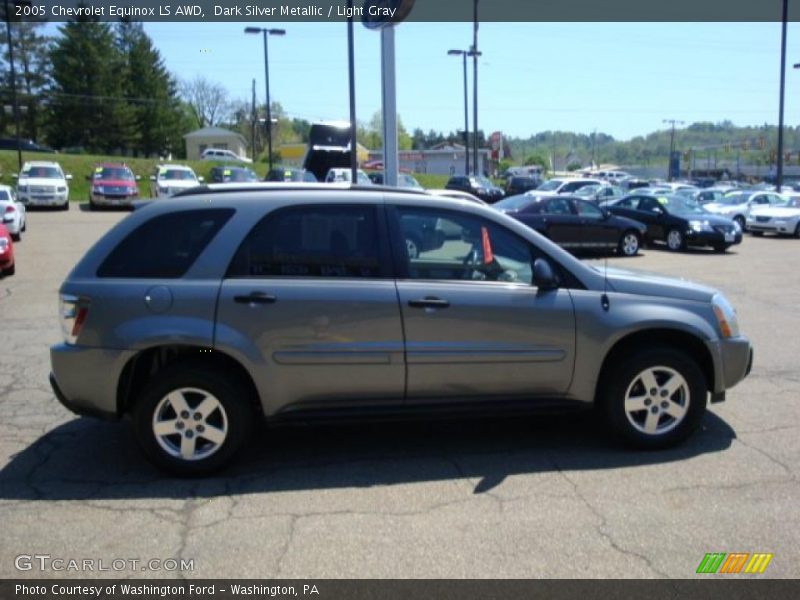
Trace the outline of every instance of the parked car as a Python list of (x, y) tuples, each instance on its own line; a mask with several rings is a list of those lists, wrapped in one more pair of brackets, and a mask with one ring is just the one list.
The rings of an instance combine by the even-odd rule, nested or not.
[(760, 236), (767, 232), (782, 235), (793, 235), (800, 239), (800, 196), (792, 195), (782, 203), (753, 207), (747, 218), (747, 227), (753, 236)]
[(647, 241), (664, 241), (671, 251), (683, 250), (688, 246), (710, 246), (717, 252), (724, 252), (732, 245), (741, 243), (742, 231), (738, 224), (730, 219), (709, 213), (698, 205), (680, 196), (674, 195), (656, 196), (634, 194), (613, 202), (606, 207), (611, 213), (639, 221), (647, 225)]
[(55, 150), (45, 145), (41, 145), (29, 139), (20, 139), (18, 145), (16, 138), (0, 138), (0, 150), (10, 150), (17, 151), (18, 147), (20, 151), (27, 152), (55, 153)]
[[(418, 190), (423, 191), (424, 189), (415, 178), (407, 173), (402, 172), (398, 174), (398, 187)], [(384, 185), (384, 173), (381, 171), (374, 171), (366, 173), (371, 182), (376, 185)]]
[(452, 176), (445, 185), (446, 189), (463, 191), (471, 194), (490, 204), (496, 202), (504, 197), (504, 193), (502, 189), (498, 187), (485, 177), (479, 176)]
[(581, 188), (590, 185), (601, 185), (604, 183), (602, 180), (593, 178), (589, 179), (585, 178), (553, 178), (543, 183), (534, 191), (537, 195), (550, 194), (570, 194), (575, 192)]
[(72, 179), (71, 175), (64, 173), (61, 167), (57, 162), (47, 161), (29, 161), (24, 163), (22, 169), (17, 178), (16, 190), (19, 201), (28, 206), (52, 206), (59, 207), (63, 210), (69, 210), (69, 190), (68, 181)]
[(6, 185), (0, 185), (0, 223), (5, 226), (14, 241), (20, 241), (22, 232), (26, 231), (26, 224), (27, 218), (25, 205), (17, 200), (14, 189)]
[(583, 186), (573, 193), (576, 197), (599, 205), (600, 203), (620, 198), (625, 195), (622, 189), (615, 185), (601, 184), (594, 184)]
[(591, 203), (579, 198), (562, 195), (552, 196), (535, 196), (524, 194), (506, 198), (492, 206), (497, 209), (514, 217), (564, 248), (574, 251), (599, 250), (615, 250), (624, 257), (637, 255), (646, 232), (646, 227), (641, 223), (628, 218), (613, 215)]
[(537, 188), (541, 184), (541, 180), (537, 178), (516, 176), (507, 178), (504, 192), (506, 196), (518, 195)]
[[(245, 445), (257, 416), (275, 420), (348, 413), (397, 415), (456, 406), (487, 410), (596, 406), (613, 430), (631, 445), (649, 449), (673, 446), (685, 439), (701, 424), (709, 395), (715, 403), (751, 371), (752, 345), (741, 333), (734, 309), (719, 291), (685, 281), (589, 267), (523, 224), (490, 208), (411, 192), (329, 187), (241, 191), (211, 184), (179, 195), (182, 202), (154, 202), (132, 213), (103, 236), (77, 264), (59, 290), (64, 341), (51, 347), (51, 383), (58, 400), (75, 413), (114, 419), (131, 414), (134, 433), (145, 454), (160, 467), (183, 476), (207, 473), (227, 464)], [(412, 259), (404, 242), (404, 223), (415, 219), (449, 223), (461, 236)]]
[(136, 177), (128, 166), (122, 163), (102, 163), (95, 166), (93, 173), (86, 178), (90, 181), (89, 197), (90, 210), (108, 206), (131, 206), (134, 200), (138, 199), (139, 193)]
[(773, 205), (781, 205), (786, 201), (776, 192), (744, 190), (730, 192), (713, 202), (704, 204), (703, 208), (712, 213), (730, 218), (737, 222), (742, 230), (746, 229), (747, 218), (752, 208)]
[(479, 198), (469, 193), (458, 190), (440, 189), (428, 189), (424, 191), (430, 195), (468, 201), (486, 206), (487, 203)]
[(156, 166), (153, 175), (150, 176), (150, 197), (156, 198), (168, 197), (176, 193), (198, 185), (205, 180), (196, 175), (192, 168), (184, 165), (168, 164)]
[(305, 182), (316, 183), (317, 180), (313, 173), (304, 169), (292, 168), (285, 167), (287, 168), (274, 168), (268, 172), (264, 180), (266, 181), (281, 182)]
[(723, 188), (714, 187), (710, 188), (700, 189), (699, 191), (695, 192), (693, 198), (695, 202), (703, 206), (712, 202), (715, 202), (731, 190), (731, 188)]
[(4, 224), (0, 223), (0, 273), (3, 277), (13, 275), (15, 272), (15, 264), (13, 242), (11, 235)]
[[(324, 180), (327, 183), (347, 183), (351, 181), (351, 168), (338, 168), (332, 168), (328, 171)], [(357, 185), (373, 185), (373, 183), (363, 170), (359, 169), (357, 171)]]
[(258, 176), (251, 169), (244, 167), (220, 166), (212, 168), (209, 175), (210, 182), (217, 183), (225, 183), (258, 182)]
[(201, 159), (203, 160), (225, 162), (230, 162), (253, 163), (252, 159), (244, 156), (239, 156), (232, 151), (227, 149), (207, 148), (201, 153)]

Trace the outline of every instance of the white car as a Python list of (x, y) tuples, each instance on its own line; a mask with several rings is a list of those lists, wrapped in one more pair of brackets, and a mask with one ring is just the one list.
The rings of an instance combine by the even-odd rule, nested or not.
[(526, 194), (539, 196), (550, 195), (572, 193), (585, 186), (590, 185), (602, 185), (606, 183), (600, 179), (562, 178), (553, 178), (543, 183), (534, 190), (529, 190)]
[(25, 205), (17, 200), (14, 190), (10, 186), (4, 185), (0, 185), (0, 221), (6, 228), (11, 236), (13, 241), (20, 241), (22, 232), (26, 231), (26, 212)]
[[(324, 180), (327, 183), (332, 183), (351, 182), (351, 168), (330, 168)], [(359, 169), (357, 171), (357, 185), (373, 185), (372, 182), (363, 170)]]
[(190, 167), (182, 165), (168, 164), (157, 166), (153, 175), (150, 176), (150, 197), (155, 198), (168, 197), (180, 191), (195, 187), (204, 181), (202, 177), (198, 177)]
[(204, 160), (226, 162), (234, 162), (253, 163), (252, 159), (236, 155), (233, 151), (227, 149), (207, 148), (201, 153), (201, 159)]
[(73, 179), (70, 174), (65, 175), (59, 163), (48, 161), (31, 161), (24, 163), (22, 170), (18, 175), (16, 191), (19, 201), (28, 206), (57, 206), (64, 210), (69, 210), (69, 193), (68, 180)]
[(730, 192), (714, 202), (704, 204), (703, 208), (712, 213), (730, 218), (738, 223), (744, 232), (747, 226), (747, 219), (752, 209), (765, 206), (783, 204), (786, 200), (776, 193), (767, 191), (760, 191), (746, 190)]
[(790, 195), (783, 203), (766, 206), (762, 206), (752, 209), (747, 218), (747, 227), (753, 235), (760, 236), (767, 232), (790, 235), (800, 238), (800, 195)]

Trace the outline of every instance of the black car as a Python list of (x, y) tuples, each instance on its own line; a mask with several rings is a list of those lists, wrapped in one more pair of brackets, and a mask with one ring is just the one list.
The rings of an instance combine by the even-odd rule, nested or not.
[(448, 181), (445, 187), (446, 189), (463, 191), (472, 194), (488, 203), (492, 204), (498, 201), (504, 197), (504, 193), (502, 189), (493, 184), (488, 178), (480, 176), (453, 176)]
[(561, 195), (551, 196), (538, 196), (531, 194), (511, 196), (495, 204), (494, 208), (500, 210), (522, 222), (566, 249), (571, 250), (617, 250), (620, 255), (633, 256), (637, 254), (646, 233), (645, 225), (632, 219), (615, 216), (591, 203), (575, 197)]
[(216, 166), (211, 169), (209, 176), (209, 181), (213, 183), (248, 182), (258, 182), (258, 177), (251, 169), (243, 167), (221, 166)]
[(732, 245), (740, 243), (742, 239), (742, 230), (733, 220), (710, 213), (699, 205), (684, 197), (673, 195), (648, 195), (632, 194), (608, 205), (607, 210), (614, 214), (634, 219), (647, 225), (647, 237), (649, 241), (664, 241), (670, 250), (676, 251), (684, 249), (688, 246), (711, 246), (716, 252), (724, 252)]
[(505, 194), (508, 196), (522, 194), (530, 190), (536, 189), (541, 183), (541, 180), (530, 177), (522, 177), (512, 176), (506, 181)]
[(294, 168), (272, 168), (267, 174), (264, 180), (266, 181), (281, 182), (307, 182), (314, 183), (318, 181), (314, 174), (304, 169)]
[(29, 139), (20, 139), (18, 145), (16, 138), (0, 138), (0, 150), (12, 150), (16, 151), (18, 149), (25, 152), (55, 153), (55, 150), (47, 146), (41, 145)]

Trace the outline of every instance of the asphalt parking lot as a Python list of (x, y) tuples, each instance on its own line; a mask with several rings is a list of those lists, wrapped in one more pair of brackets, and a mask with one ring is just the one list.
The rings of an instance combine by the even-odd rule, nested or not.
[[(701, 431), (679, 449), (649, 453), (631, 452), (613, 443), (588, 415), (263, 429), (232, 470), (207, 480), (178, 480), (166, 478), (143, 460), (127, 425), (76, 418), (59, 404), (48, 386), (49, 345), (62, 337), (56, 314), (58, 286), (84, 251), (125, 212), (86, 212), (73, 205), (69, 212), (30, 212), (27, 233), (16, 247), (17, 274), (0, 282), (0, 578), (69, 576), (353, 578), (656, 577), (691, 578), (706, 552), (763, 552), (775, 554), (764, 574), (732, 577), (799, 577), (800, 561), (796, 532), (800, 531), (800, 428), (797, 404), (800, 397), (800, 279), (797, 268), (800, 240), (749, 237), (722, 256), (703, 249), (680, 254), (649, 248), (633, 259), (608, 258), (609, 266), (631, 267), (700, 281), (722, 289), (738, 310), (742, 330), (754, 342), (756, 362), (749, 378), (729, 392), (727, 402), (711, 406)], [(67, 560), (127, 561), (123, 570), (79, 572), (15, 568), (19, 555), (44, 555)], [(193, 559), (193, 570), (141, 570), (148, 560)]]

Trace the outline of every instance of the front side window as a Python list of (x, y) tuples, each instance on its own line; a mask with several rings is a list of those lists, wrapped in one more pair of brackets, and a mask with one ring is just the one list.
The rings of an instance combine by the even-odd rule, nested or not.
[(592, 204), (588, 202), (576, 200), (575, 204), (578, 213), (581, 217), (585, 217), (597, 219), (602, 219), (604, 215), (602, 210)]
[(514, 282), (532, 284), (533, 248), (528, 242), (494, 222), (470, 214), (453, 211), (433, 209), (398, 208), (400, 231), (404, 243), (407, 278), (414, 279)]
[(180, 278), (187, 272), (201, 252), (205, 249), (218, 232), (234, 213), (234, 209), (210, 209), (206, 210), (182, 211), (157, 216), (143, 224), (126, 236), (107, 257), (98, 270), (97, 276), (103, 278)]
[(324, 277), (375, 278), (387, 275), (379, 258), (379, 247), (375, 209), (370, 206), (303, 206), (280, 210), (269, 215), (255, 226), (241, 245), (228, 271), (228, 277), (235, 278), (264, 277)]

